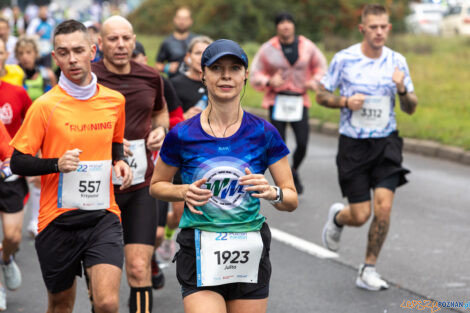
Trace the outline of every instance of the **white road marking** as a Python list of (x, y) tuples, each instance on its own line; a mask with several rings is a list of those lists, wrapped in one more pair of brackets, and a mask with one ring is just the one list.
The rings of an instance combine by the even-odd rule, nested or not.
[(337, 258), (340, 256), (336, 253), (328, 250), (320, 246), (308, 241), (285, 232), (274, 228), (270, 228), (272, 237), (273, 238), (281, 242), (291, 246), (298, 250), (305, 252), (309, 254), (323, 259), (333, 258)]

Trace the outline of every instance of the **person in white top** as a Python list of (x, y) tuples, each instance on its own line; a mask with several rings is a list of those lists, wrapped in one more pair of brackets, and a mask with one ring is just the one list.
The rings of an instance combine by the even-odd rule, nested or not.
[[(348, 199), (349, 205), (338, 203), (332, 205), (322, 235), (323, 244), (330, 250), (337, 251), (343, 225), (360, 226), (366, 223), (371, 214), (372, 208), (370, 190), (373, 189), (373, 201), (374, 215), (369, 231), (365, 261), (360, 267), (356, 283), (358, 287), (370, 290), (386, 290), (390, 285), (375, 271), (375, 265), (389, 228), (391, 210), (396, 188), (406, 183), (405, 175), (410, 172), (402, 166), (402, 151), (403, 141), (398, 135), (394, 110), (395, 104), (395, 94), (398, 93), (400, 109), (408, 114), (414, 114), (418, 103), (405, 58), (400, 54), (384, 46), (392, 26), (386, 8), (381, 5), (367, 5), (362, 12), (362, 19), (359, 29), (363, 36), (362, 42), (339, 52), (334, 57), (326, 74), (321, 81), (321, 90), (317, 94), (317, 102), (323, 106), (341, 109), (340, 132), (337, 161), (339, 181), (343, 196)], [(340, 96), (333, 94), (336, 88), (340, 88)]]
[(34, 18), (29, 24), (25, 34), (29, 35), (34, 35), (38, 37), (40, 58), (38, 61), (39, 64), (47, 67), (51, 67), (52, 61), (51, 57), (52, 47), (52, 40), (55, 23), (53, 19), (49, 17), (48, 6), (40, 6), (38, 13), (38, 17)]
[(8, 51), (9, 55), (5, 63), (6, 64), (16, 64), (18, 63), (16, 58), (15, 57), (14, 49), (18, 38), (10, 34), (10, 28), (9, 21), (6, 19), (0, 16), (0, 39), (2, 39), (6, 44), (6, 50)]
[(12, 30), (12, 34), (17, 37), (21, 36), (25, 31), (25, 23), (21, 9), (19, 6), (14, 6), (12, 9), (12, 15), (9, 22), (10, 28)]

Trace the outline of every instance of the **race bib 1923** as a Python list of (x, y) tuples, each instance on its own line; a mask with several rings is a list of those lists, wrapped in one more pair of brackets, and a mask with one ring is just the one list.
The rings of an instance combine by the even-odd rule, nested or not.
[(59, 208), (76, 208), (84, 210), (95, 210), (108, 209), (110, 206), (110, 186), (111, 164), (111, 160), (106, 160), (102, 161), (80, 161), (77, 170), (69, 173), (60, 173), (59, 179), (57, 204)]
[(354, 111), (352, 113), (351, 120), (351, 124), (355, 127), (359, 128), (376, 129), (384, 129), (388, 124), (390, 119), (390, 115), (391, 99), (389, 96), (366, 96), (364, 101), (363, 106), (360, 110)]
[[(148, 164), (147, 161), (146, 147), (144, 138), (137, 140), (129, 140), (130, 146), (130, 151), (134, 154), (127, 158), (128, 164), (132, 171), (133, 175), (133, 179), (131, 185), (139, 184), (144, 182)], [(113, 177), (112, 180), (114, 185), (122, 185), (122, 177), (117, 178), (114, 170), (114, 168), (112, 172)]]
[(263, 242), (259, 231), (243, 233), (222, 233), (208, 232), (195, 229), (196, 266), (197, 268), (197, 286), (213, 286), (239, 282), (248, 283), (257, 283), (258, 279), (258, 271), (263, 249)]

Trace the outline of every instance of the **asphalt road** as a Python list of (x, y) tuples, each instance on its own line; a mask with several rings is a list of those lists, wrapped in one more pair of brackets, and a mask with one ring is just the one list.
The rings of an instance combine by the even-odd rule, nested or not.
[[(411, 154), (405, 154), (405, 164), (412, 172), (408, 184), (398, 190), (393, 208), (391, 227), (377, 266), (378, 270), (393, 286), (388, 290), (379, 292), (366, 292), (355, 287), (356, 270), (364, 257), (368, 225), (361, 228), (347, 228), (343, 233), (339, 257), (334, 259), (320, 259), (273, 239), (271, 251), (273, 269), (268, 312), (278, 313), (291, 312), (346, 312), (381, 313), (418, 311), (418, 308), (402, 308), (404, 301), (430, 299), (438, 301), (470, 301), (470, 267), (469, 263), (470, 213), (470, 167)], [(267, 203), (263, 203), (262, 210), (272, 228), (278, 229), (321, 246), (321, 231), (331, 203), (342, 200), (336, 178), (335, 158), (337, 141), (335, 137), (313, 134), (310, 140), (308, 155), (301, 169), (301, 174), (306, 187), (298, 209), (292, 213), (277, 212)], [(32, 240), (25, 238), (17, 255), (17, 261), (23, 272), (23, 285), (16, 292), (8, 292), (8, 312), (45, 312), (47, 300)], [(179, 287), (176, 281), (174, 263), (164, 269), (166, 276), (166, 287), (154, 293), (154, 312), (183, 312)], [(90, 312), (84, 281), (80, 278), (74, 313)], [(127, 301), (129, 290), (124, 278), (121, 285), (121, 312), (128, 312)], [(455, 312), (456, 310), (442, 308), (439, 312)], [(431, 312), (431, 308), (422, 308), (421, 312)], [(288, 145), (292, 148), (293, 140), (289, 136)], [(464, 313), (470, 310), (459, 309)]]

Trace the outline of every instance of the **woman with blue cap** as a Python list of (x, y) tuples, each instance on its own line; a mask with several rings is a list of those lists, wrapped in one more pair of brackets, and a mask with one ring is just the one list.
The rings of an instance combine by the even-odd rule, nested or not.
[[(184, 212), (179, 225), (181, 230), (177, 238), (180, 248), (175, 257), (177, 264), (177, 278), (181, 285), (185, 313), (251, 312), (256, 313), (266, 312), (271, 268), (269, 257), (271, 235), (264, 216), (260, 214), (260, 199), (269, 200), (276, 209), (283, 211), (293, 211), (297, 206), (298, 200), (287, 156), (289, 152), (276, 129), (266, 121), (242, 110), (241, 103), (248, 73), (248, 58), (242, 48), (231, 40), (222, 39), (214, 42), (203, 52), (201, 63), (203, 74), (202, 80), (208, 90), (208, 106), (199, 114), (179, 124), (169, 132), (161, 149), (152, 180), (150, 193), (155, 197), (165, 201), (185, 201)], [(181, 170), (183, 185), (172, 185), (172, 179), (177, 169)], [(275, 185), (270, 185), (263, 173), (270, 169)]]

